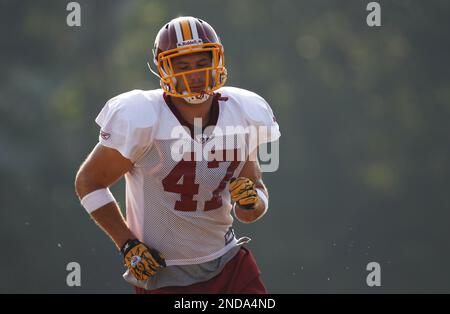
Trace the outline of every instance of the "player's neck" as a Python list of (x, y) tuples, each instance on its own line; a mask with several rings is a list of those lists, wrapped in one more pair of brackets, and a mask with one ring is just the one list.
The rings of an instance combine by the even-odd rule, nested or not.
[(185, 120), (189, 123), (193, 125), (194, 123), (194, 118), (202, 118), (202, 124), (204, 125), (208, 122), (210, 115), (211, 108), (214, 97), (209, 97), (207, 101), (199, 104), (191, 104), (185, 101), (184, 99), (175, 97), (170, 97), (173, 104)]

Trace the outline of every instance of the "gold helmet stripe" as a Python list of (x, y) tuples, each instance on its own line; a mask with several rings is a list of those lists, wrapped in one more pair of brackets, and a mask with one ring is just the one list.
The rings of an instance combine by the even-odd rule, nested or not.
[(181, 27), (183, 33), (183, 37), (185, 41), (187, 40), (191, 40), (192, 38), (192, 33), (190, 28), (189, 21), (188, 19), (183, 19), (185, 20), (180, 21)]

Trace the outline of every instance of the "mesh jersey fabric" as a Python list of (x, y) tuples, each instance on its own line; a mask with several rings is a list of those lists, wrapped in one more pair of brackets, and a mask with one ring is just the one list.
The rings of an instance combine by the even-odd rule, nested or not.
[[(188, 265), (204, 263), (218, 258), (237, 245), (237, 240), (232, 229), (233, 219), (231, 212), (232, 207), (227, 185), (230, 178), (239, 174), (245, 162), (247, 154), (242, 158), (237, 158), (241, 153), (249, 150), (249, 137), (244, 128), (251, 126), (270, 126), (270, 130), (260, 143), (277, 140), (280, 134), (270, 106), (259, 96), (251, 92), (236, 88), (225, 87), (218, 90), (222, 97), (215, 99), (218, 107), (218, 119), (208, 136), (194, 140), (170, 109), (162, 90), (141, 91), (135, 90), (115, 97), (108, 101), (95, 120), (101, 127), (99, 142), (103, 145), (116, 149), (124, 156), (134, 162), (134, 169), (125, 175), (126, 185), (126, 214), (129, 227), (139, 240), (158, 250), (164, 255), (167, 265)], [(231, 152), (232, 159), (220, 160), (218, 151)], [(209, 144), (222, 137), (222, 143), (233, 143), (223, 147)], [(228, 141), (228, 139), (244, 134), (244, 142), (236, 140)], [(183, 154), (174, 154), (174, 147), (183, 147)], [(186, 159), (179, 159), (180, 155)]]

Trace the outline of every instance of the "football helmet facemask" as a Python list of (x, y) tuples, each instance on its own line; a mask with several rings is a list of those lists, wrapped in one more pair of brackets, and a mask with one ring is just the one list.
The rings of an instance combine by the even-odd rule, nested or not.
[[(160, 87), (170, 96), (183, 98), (190, 103), (200, 103), (206, 101), (214, 91), (220, 88), (225, 84), (227, 77), (227, 73), (224, 60), (224, 50), (219, 38), (213, 28), (206, 22), (197, 18), (191, 17), (179, 17), (172, 20), (163, 27), (158, 33), (154, 44), (153, 53), (153, 61), (157, 68), (158, 74), (153, 71), (160, 79)], [(173, 65), (173, 59), (177, 57), (198, 52), (209, 52), (212, 60), (211, 65), (197, 69), (175, 72)], [(205, 88), (198, 92), (193, 91), (186, 76), (193, 73), (200, 73), (205, 75)], [(177, 90), (177, 83), (180, 79), (184, 82), (185, 90), (181, 91)]]

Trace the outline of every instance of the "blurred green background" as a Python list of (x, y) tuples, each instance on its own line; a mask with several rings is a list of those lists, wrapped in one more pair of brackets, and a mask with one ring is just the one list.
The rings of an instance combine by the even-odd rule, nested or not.
[[(158, 89), (158, 81), (146, 68), (157, 31), (168, 20), (181, 15), (192, 15), (207, 20), (220, 35), (224, 46), (230, 85), (253, 90), (266, 98), (274, 110), (282, 132), (279, 171), (264, 175), (271, 194), (271, 208), (263, 219), (252, 225), (236, 224), (236, 234), (252, 236), (251, 245), (270, 293), (347, 293), (450, 292), (450, 228), (450, 146), (450, 94), (449, 57), (450, 1), (416, 1), (410, 0), (380, 1), (382, 27), (368, 27), (366, 5), (371, 1), (295, 0), (123, 1), (81, 1), (81, 27), (66, 26), (66, 1), (24, 1), (0, 0), (0, 183), (1, 293), (131, 293), (132, 289), (123, 280), (121, 259), (112, 243), (95, 224), (80, 205), (74, 191), (73, 181), (78, 167), (97, 142), (98, 128), (93, 120), (109, 98), (130, 89)], [(373, 260), (381, 265), (381, 287), (368, 288), (366, 265)], [(73, 260), (81, 265), (81, 287), (68, 287), (66, 265)], [(112, 189), (120, 203), (124, 203), (123, 180)]]

